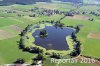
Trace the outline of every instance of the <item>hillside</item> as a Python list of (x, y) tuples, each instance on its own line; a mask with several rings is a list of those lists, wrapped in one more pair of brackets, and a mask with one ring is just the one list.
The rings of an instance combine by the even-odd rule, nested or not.
[(100, 4), (100, 0), (84, 0), (83, 2), (87, 4)]
[(62, 0), (60, 1), (67, 2), (79, 3), (83, 2), (83, 0)]
[[(3, 6), (7, 5), (18, 4), (24, 5), (31, 4), (35, 4), (37, 2), (51, 2), (52, 0), (0, 0), (0, 5), (5, 5)], [(75, 3), (79, 3), (92, 4), (100, 4), (100, 0), (53, 0), (55, 1), (70, 2)]]
[(0, 5), (6, 5), (19, 4), (25, 5), (30, 4), (34, 4), (36, 2), (51, 2), (51, 0), (1, 0), (0, 3)]
[(58, 1), (67, 2), (78, 3), (91, 4), (100, 4), (100, 0), (55, 0)]
[(82, 0), (55, 0), (53, 1), (58, 1), (67, 2), (78, 3), (82, 3), (84, 1)]

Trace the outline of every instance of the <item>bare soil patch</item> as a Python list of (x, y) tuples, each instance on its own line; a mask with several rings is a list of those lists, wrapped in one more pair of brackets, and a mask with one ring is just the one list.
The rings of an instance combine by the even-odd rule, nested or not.
[(0, 40), (1, 40), (13, 37), (14, 36), (10, 33), (6, 31), (2, 30), (0, 30)]
[(72, 16), (67, 16), (67, 18), (72, 19), (83, 20), (88, 20), (90, 17), (82, 15), (76, 15)]
[(94, 33), (90, 33), (88, 36), (88, 38), (96, 39), (100, 39), (100, 34)]
[(11, 25), (10, 28), (10, 29), (14, 30), (18, 32), (21, 32), (22, 30), (23, 29), (15, 25)]

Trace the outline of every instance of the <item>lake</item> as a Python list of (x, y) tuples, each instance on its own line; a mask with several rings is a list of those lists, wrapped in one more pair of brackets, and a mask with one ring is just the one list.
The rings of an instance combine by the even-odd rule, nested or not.
[[(41, 46), (48, 50), (69, 50), (69, 47), (66, 40), (66, 36), (71, 35), (74, 31), (74, 29), (66, 27), (60, 28), (61, 27), (47, 26), (43, 29), (37, 30), (32, 34), (35, 39), (34, 45), (35, 43), (37, 46)], [(41, 38), (40, 39), (39, 34), (41, 30), (46, 30), (48, 34), (48, 36), (43, 38)]]

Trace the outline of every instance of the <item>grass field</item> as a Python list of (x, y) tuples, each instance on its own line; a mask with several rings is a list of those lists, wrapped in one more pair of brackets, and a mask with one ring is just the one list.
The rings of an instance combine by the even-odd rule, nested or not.
[(47, 59), (46, 62), (45, 61), (43, 66), (52, 66), (50, 65), (55, 66), (85, 66), (83, 65), (88, 66), (96, 66), (92, 64), (85, 64), (87, 63), (81, 64), (80, 62), (76, 63), (68, 63), (70, 62), (66, 63), (58, 63), (60, 64), (56, 63), (51, 62), (53, 63), (49, 63), (52, 61), (49, 59)]
[[(61, 21), (63, 22), (67, 25), (83, 25), (83, 27), (81, 29), (80, 34), (79, 32), (78, 37), (81, 42), (84, 46), (84, 50), (83, 50), (82, 54), (85, 55), (96, 57), (100, 57), (100, 51), (99, 53), (100, 49), (98, 46), (99, 44), (100, 46), (99, 42), (100, 43), (99, 39), (96, 39), (88, 38), (88, 34), (92, 32), (97, 33), (99, 33), (100, 35), (100, 29), (99, 31), (100, 26), (99, 25), (100, 23), (98, 19), (96, 18), (95, 17), (95, 21), (91, 23), (90, 21), (86, 20), (73, 20), (65, 19)], [(96, 20), (97, 20), (97, 21), (96, 22)], [(99, 51), (96, 51), (97, 50)]]
[[(38, 21), (42, 21), (42, 20), (55, 20), (55, 21), (61, 18), (61, 17), (63, 17), (63, 15), (53, 15), (49, 17), (48, 16), (38, 16), (38, 17), (34, 17), (34, 18), (28, 16), (29, 14), (33, 14), (34, 12), (31, 12), (29, 11), (31, 8), (38, 7), (38, 8), (46, 8), (46, 9), (57, 9), (62, 11), (69, 11), (69, 10), (76, 9), (76, 7), (72, 6), (72, 4), (69, 3), (61, 3), (59, 2), (59, 3), (53, 3), (52, 5), (51, 3), (48, 4), (48, 3), (38, 3), (34, 5), (16, 5), (16, 4), (15, 5), (11, 5), (11, 6), (0, 6), (0, 30), (2, 30), (5, 31), (10, 34), (9, 37), (6, 37), (6, 35), (4, 35), (4, 33), (7, 34), (4, 32), (4, 33), (0, 33), (0, 64), (7, 64), (7, 63), (11, 63), (16, 60), (17, 58), (24, 58), (28, 64), (32, 58), (34, 58), (36, 56), (36, 54), (32, 54), (27, 52), (22, 52), (23, 51), (18, 48), (18, 44), (17, 41), (19, 41), (20, 37), (19, 36), (20, 31), (16, 30), (16, 27), (15, 30), (14, 29), (12, 29), (13, 27), (11, 28), (12, 25), (19, 27), (21, 30), (24, 29), (28, 24), (34, 24), (37, 23)], [(83, 46), (85, 48), (83, 49), (82, 53), (81, 53), (82, 55), (91, 56), (91, 57), (100, 58), (100, 39), (90, 38), (88, 36), (91, 33), (100, 34), (100, 16), (99, 17), (96, 17), (92, 15), (84, 15), (84, 16), (88, 16), (92, 18), (94, 18), (94, 21), (91, 22), (91, 21), (88, 20), (85, 20), (85, 19), (70, 19), (66, 17), (66, 18), (63, 19), (63, 20), (60, 21), (65, 24), (66, 26), (70, 26), (71, 24), (72, 26), (82, 25), (80, 32), (77, 34), (78, 39), (80, 40)], [(98, 9), (100, 9), (100, 7), (97, 6), (83, 6), (78, 9), (77, 9), (77, 11), (88, 11), (89, 13), (90, 11), (94, 11)], [(77, 64), (70, 64), (70, 63), (67, 63), (67, 64), (59, 64), (58, 66), (96, 66), (96, 65), (92, 65), (92, 64), (86, 64), (84, 63), (84, 64), (77, 63)], [(50, 59), (49, 60), (47, 60), (44, 62), (44, 66), (51, 66), (52, 65), (52, 66), (55, 66), (56, 64), (52, 64), (50, 63)], [(5, 10), (10, 10), (10, 11), (15, 10), (16, 11), (16, 13), (5, 13)], [(18, 14), (24, 14), (25, 16), (19, 17), (17, 16)], [(23, 12), (23, 11), (28, 11), (28, 12)], [(2, 34), (4, 35), (2, 38)], [(3, 39), (3, 37), (5, 36), (5, 38)], [(46, 6), (45, 6), (46, 5)]]

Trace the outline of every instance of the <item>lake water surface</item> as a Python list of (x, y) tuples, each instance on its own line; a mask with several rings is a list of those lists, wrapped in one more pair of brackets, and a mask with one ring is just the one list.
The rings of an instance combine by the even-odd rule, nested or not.
[[(36, 30), (33, 34), (33, 36), (35, 39), (34, 45), (35, 44), (39, 46), (41, 46), (47, 49), (48, 50), (68, 50), (69, 48), (69, 47), (66, 40), (66, 36), (73, 34), (71, 33), (74, 32), (74, 29), (65, 27), (64, 29), (63, 27), (63, 29), (59, 27), (57, 28), (53, 26), (46, 26), (45, 28), (40, 30)], [(48, 36), (44, 38), (42, 38), (38, 37), (39, 33), (41, 30), (46, 30), (48, 32)]]

